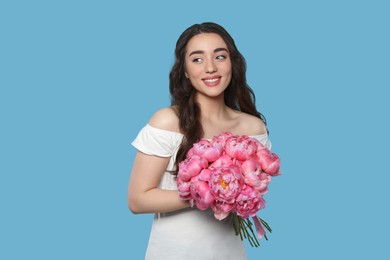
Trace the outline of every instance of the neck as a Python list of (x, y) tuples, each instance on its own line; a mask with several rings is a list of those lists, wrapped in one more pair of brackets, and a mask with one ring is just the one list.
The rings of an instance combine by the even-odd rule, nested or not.
[(217, 97), (208, 97), (201, 95), (196, 96), (196, 100), (200, 107), (201, 111), (201, 118), (211, 120), (216, 120), (219, 118), (226, 116), (227, 110), (228, 112), (228, 108), (225, 104), (224, 100), (224, 96), (223, 94)]

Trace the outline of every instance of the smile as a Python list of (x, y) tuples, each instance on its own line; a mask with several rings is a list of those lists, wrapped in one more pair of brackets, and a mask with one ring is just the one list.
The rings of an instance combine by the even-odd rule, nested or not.
[(217, 76), (219, 77), (215, 77), (207, 78), (202, 79), (205, 85), (211, 87), (211, 86), (215, 86), (219, 84), (221, 80), (221, 77)]
[(211, 82), (209, 83), (214, 82), (215, 82), (219, 80), (219, 78), (215, 78), (211, 79), (207, 79), (203, 81), (207, 82)]

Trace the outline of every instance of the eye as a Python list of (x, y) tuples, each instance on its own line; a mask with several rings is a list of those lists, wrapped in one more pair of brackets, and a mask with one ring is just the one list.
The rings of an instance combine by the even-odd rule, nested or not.
[(194, 58), (192, 61), (196, 63), (198, 63), (202, 61), (202, 59), (200, 58)]
[(215, 58), (218, 60), (225, 60), (226, 58), (226, 56), (224, 55), (219, 55)]

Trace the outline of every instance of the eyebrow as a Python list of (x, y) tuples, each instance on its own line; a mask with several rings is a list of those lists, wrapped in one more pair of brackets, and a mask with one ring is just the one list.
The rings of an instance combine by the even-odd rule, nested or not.
[[(192, 52), (188, 55), (190, 56), (196, 54), (204, 54), (204, 51), (200, 50), (196, 50)], [(221, 52), (219, 51), (224, 51), (228, 52), (229, 51), (225, 48), (216, 48), (214, 51), (214, 53)]]

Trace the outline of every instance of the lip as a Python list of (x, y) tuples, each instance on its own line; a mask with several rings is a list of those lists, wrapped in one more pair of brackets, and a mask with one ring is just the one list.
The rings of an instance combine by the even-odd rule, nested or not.
[(213, 87), (211, 86), (216, 86), (220, 83), (221, 79), (221, 76), (213, 76), (211, 77), (206, 77), (202, 79), (202, 80), (206, 86)]

